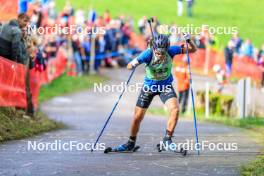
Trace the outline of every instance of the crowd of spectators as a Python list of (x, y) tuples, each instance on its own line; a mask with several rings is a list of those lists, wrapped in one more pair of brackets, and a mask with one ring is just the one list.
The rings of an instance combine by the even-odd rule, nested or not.
[[(103, 65), (107, 67), (124, 66), (131, 58), (135, 54), (140, 51), (130, 45), (129, 40), (135, 27), (133, 17), (121, 15), (117, 17), (113, 17), (108, 9), (101, 15), (91, 6), (87, 12), (81, 9), (76, 10), (72, 7), (69, 1), (67, 1), (62, 11), (58, 13), (56, 9), (56, 3), (52, 0), (47, 1), (31, 3), (31, 13), (28, 8), (22, 8), (21, 13), (16, 20), (12, 20), (7, 23), (0, 24), (1, 33), (0, 34), (0, 55), (19, 63), (26, 64), (27, 58), (30, 58), (30, 68), (34, 67), (41, 71), (45, 69), (48, 64), (49, 72), (53, 72), (51, 61), (56, 58), (56, 54), (60, 47), (66, 48), (69, 63), (75, 63), (76, 69), (76, 74), (81, 75), (92, 70), (99, 72), (101, 66)], [(239, 37), (238, 33), (234, 33), (224, 50), (226, 65), (225, 71), (228, 78), (231, 74), (234, 55), (240, 58), (245, 56), (254, 60), (263, 67), (264, 61), (264, 45), (258, 50), (249, 39), (244, 40)], [(42, 27), (53, 27), (58, 24), (62, 27), (68, 27), (72, 25), (83, 28), (90, 27), (87, 34), (77, 34), (77, 30), (69, 35), (65, 33), (53, 33), (49, 31), (42, 35), (37, 32), (29, 35), (27, 28), (28, 24), (32, 28), (38, 29)], [(218, 37), (208, 33), (208, 28), (202, 28), (200, 34), (194, 36), (194, 40), (198, 48), (204, 49), (209, 48), (219, 48), (219, 44)], [(138, 20), (137, 26), (139, 31), (146, 41), (150, 41), (151, 33), (147, 21), (147, 17), (144, 16)], [(182, 40), (182, 33), (175, 32), (170, 35), (170, 40), (171, 44), (180, 44)], [(158, 31), (158, 26), (162, 23), (154, 16), (152, 25), (154, 30), (154, 33)], [(91, 58), (94, 58), (93, 68), (90, 68), (91, 64)], [(170, 26), (177, 30), (176, 23)], [(101, 26), (105, 32), (100, 33)], [(264, 79), (262, 83), (264, 87)]]
[[(62, 11), (58, 13), (56, 9), (56, 5), (55, 1), (50, 0), (42, 3), (37, 1), (31, 4), (26, 4), (30, 7), (23, 8), (17, 20), (13, 20), (1, 25), (0, 46), (0, 55), (4, 57), (25, 65), (27, 56), (32, 56), (30, 60), (35, 64), (30, 66), (42, 71), (48, 66), (51, 73), (52, 71), (52, 61), (56, 56), (57, 52), (61, 47), (66, 49), (69, 63), (75, 63), (77, 75), (81, 75), (92, 70), (99, 72), (101, 65), (108, 67), (123, 66), (130, 60), (133, 55), (140, 51), (135, 48), (129, 42), (133, 29), (133, 18), (122, 15), (116, 17), (112, 17), (109, 10), (106, 10), (103, 15), (98, 14), (96, 10), (91, 6), (87, 14), (83, 9), (75, 10), (71, 5), (69, 1), (67, 1)], [(28, 47), (32, 46), (26, 43), (27, 37), (35, 41), (34, 51)], [(64, 32), (58, 30), (54, 32), (51, 27), (59, 26)], [(91, 57), (95, 58), (93, 68), (90, 68)], [(40, 28), (46, 29), (44, 33), (40, 33)], [(28, 51), (23, 51), (26, 47)], [(78, 31), (79, 29), (84, 31)]]
[(262, 70), (262, 76), (261, 85), (263, 90), (264, 88), (264, 43), (260, 49), (259, 49), (253, 45), (250, 39), (246, 39), (244, 40), (237, 34), (239, 33), (235, 33), (229, 41), (227, 46), (226, 46), (224, 51), (225, 55), (226, 66), (226, 70), (229, 76), (231, 74), (233, 58), (233, 56), (237, 56), (237, 57), (241, 58), (245, 57), (250, 59), (254, 61), (259, 65)]

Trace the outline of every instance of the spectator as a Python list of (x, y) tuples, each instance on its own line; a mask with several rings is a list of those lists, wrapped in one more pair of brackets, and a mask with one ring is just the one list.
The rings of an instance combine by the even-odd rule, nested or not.
[(227, 46), (224, 50), (225, 61), (226, 67), (226, 73), (227, 77), (230, 77), (232, 69), (233, 56), (234, 50), (234, 43), (231, 41), (233, 40), (229, 41)]
[(262, 78), (261, 83), (262, 89), (261, 89), (263, 93), (264, 91), (264, 56), (262, 56), (259, 61), (258, 63), (261, 67), (262, 71)]
[(91, 5), (90, 8), (88, 15), (88, 22), (89, 24), (93, 24), (95, 21), (97, 16), (96, 12)]
[(55, 37), (56, 36), (50, 35), (52, 36), (48, 36), (48, 41), (45, 47), (45, 51), (47, 54), (48, 61), (50, 58), (55, 58), (56, 56), (56, 55), (58, 48), (57, 43)]
[(58, 48), (56, 40), (54, 35), (49, 35), (51, 36), (46, 36), (46, 40), (44, 50), (46, 56), (48, 68), (48, 78), (51, 79), (52, 79), (53, 76), (56, 70), (56, 69), (53, 64), (53, 60), (55, 59)]
[(238, 55), (240, 54), (240, 49), (242, 45), (243, 41), (239, 36), (237, 32), (235, 33), (234, 33), (232, 38), (231, 39), (231, 40), (234, 44), (234, 53)]
[(174, 72), (175, 76), (177, 80), (177, 84), (179, 95), (179, 102), (181, 106), (181, 113), (183, 113), (183, 115), (186, 111), (188, 100), (189, 95), (190, 81), (188, 69), (188, 65), (187, 58), (185, 57), (179, 66), (175, 67)]
[(31, 24), (32, 26), (36, 26), (36, 28), (39, 28), (41, 26), (42, 22), (43, 15), (42, 13), (41, 4), (38, 2), (37, 1), (34, 7), (33, 12), (31, 19)]
[[(95, 47), (96, 55), (99, 55), (100, 56), (104, 54), (105, 50), (105, 40), (103, 35), (97, 35), (97, 37), (95, 43)], [(99, 73), (99, 69), (101, 64), (101, 59), (103, 58), (97, 58), (96, 60), (95, 58), (94, 66), (94, 70), (98, 73)]]
[(217, 83), (217, 92), (221, 93), (224, 88), (224, 86), (226, 82), (226, 78), (225, 71), (222, 69), (221, 69), (220, 65), (214, 65), (213, 68), (214, 73), (215, 71), (215, 75)]
[(36, 57), (38, 50), (38, 43), (37, 36), (25, 35), (23, 35), (23, 40), (24, 40), (23, 44), (24, 44), (23, 48), (25, 48), (21, 51), (24, 53), (24, 59), (23, 59), (25, 63), (23, 64), (27, 65), (27, 62), (29, 67), (29, 68), (33, 68), (34, 66), (34, 61)]
[(127, 46), (128, 44), (128, 42), (130, 38), (132, 31), (132, 30), (129, 23), (127, 21), (122, 28), (121, 31), (122, 35), (121, 33), (122, 37), (121, 38), (121, 43), (123, 46)]
[(200, 35), (196, 36), (195, 40), (195, 44), (199, 47), (197, 48), (204, 49), (205, 49), (209, 43), (209, 40), (210, 36), (208, 30), (208, 26), (204, 25), (202, 25), (201, 30), (201, 31)]
[(100, 27), (105, 26), (105, 22), (103, 16), (98, 16), (98, 17), (95, 21), (95, 23), (94, 21), (95, 26)]
[(146, 20), (147, 20), (146, 16), (143, 16), (143, 17), (139, 19), (138, 23), (138, 27), (141, 34), (144, 34), (146, 25)]
[(261, 89), (263, 93), (264, 91), (264, 45), (263, 43), (262, 47), (259, 52), (258, 57), (258, 65), (262, 66), (261, 67), (262, 73), (262, 78), (261, 83), (262, 89)]
[(48, 16), (49, 20), (51, 20), (55, 21), (57, 17), (57, 13), (55, 7), (56, 5), (54, 1), (50, 1), (48, 4)]
[(252, 58), (253, 60), (254, 56), (254, 48), (250, 40), (248, 38), (242, 45), (241, 50), (241, 54), (242, 56), (246, 56)]
[(35, 64), (35, 69), (40, 72), (44, 71), (46, 69), (45, 56), (44, 51), (40, 48), (39, 48), (36, 55)]
[(187, 15), (188, 17), (192, 17), (193, 13), (192, 15), (192, 8), (194, 1), (195, 0), (186, 0), (187, 2)]
[(127, 20), (128, 23), (131, 28), (134, 28), (134, 20), (132, 16), (129, 16)]
[(75, 21), (76, 25), (81, 27), (84, 26), (85, 22), (84, 11), (82, 10), (77, 10), (75, 14)]
[(257, 58), (258, 58), (258, 61), (261, 60), (262, 57), (263, 59), (264, 55), (264, 44), (263, 44), (261, 49), (259, 50)]
[(82, 42), (82, 46), (85, 57), (86, 58), (82, 60), (85, 60), (84, 68), (84, 72), (89, 73), (90, 69), (90, 55), (91, 45), (90, 38), (87, 36), (85, 36), (83, 41)]
[(27, 27), (30, 19), (28, 18), (30, 17), (25, 14), (19, 14), (17, 20), (12, 20), (8, 23), (3, 25), (2, 28), (0, 35), (0, 56), (4, 57), (19, 63), (25, 63), (25, 61), (21, 59), (24, 58), (23, 55), (24, 54), (22, 51), (21, 46), (23, 46), (22, 34), (22, 30), (25, 31), (27, 30)]
[(183, 12), (183, 0), (178, 0), (177, 6), (178, 8), (178, 15), (179, 17), (182, 16)]
[(81, 53), (80, 49), (81, 49), (79, 38), (77, 34), (74, 34), (72, 37), (72, 43), (73, 55), (76, 65), (76, 70), (78, 75), (81, 76), (83, 72), (83, 71), (82, 68), (83, 70), (82, 60)]
[(107, 24), (108, 23), (112, 20), (111, 19), (109, 10), (106, 10), (104, 14), (104, 20)]

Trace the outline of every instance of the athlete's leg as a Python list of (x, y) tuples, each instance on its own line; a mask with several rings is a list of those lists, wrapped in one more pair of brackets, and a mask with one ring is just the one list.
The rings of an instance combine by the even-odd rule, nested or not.
[(167, 123), (167, 129), (168, 133), (172, 133), (168, 135), (172, 136), (174, 129), (177, 124), (179, 116), (179, 105), (178, 101), (176, 97), (172, 97), (174, 98), (171, 98), (166, 101), (166, 105), (170, 114), (170, 116)]
[(130, 136), (137, 136), (137, 134), (139, 130), (140, 124), (144, 117), (145, 113), (147, 109), (145, 108), (143, 108), (136, 106), (133, 119), (132, 121), (130, 133)]
[(138, 98), (135, 110), (134, 115), (131, 126), (130, 135), (128, 142), (120, 146), (119, 147), (120, 150), (128, 151), (133, 149), (135, 146), (137, 134), (139, 130), (140, 124), (144, 117), (146, 111), (150, 104), (152, 100), (155, 95), (155, 93), (151, 92), (146, 92), (142, 89), (140, 94)]
[(160, 97), (163, 102), (167, 107), (169, 111), (170, 115), (170, 116), (167, 123), (166, 136), (172, 137), (171, 136), (173, 135), (174, 129), (177, 123), (179, 115), (179, 105), (178, 101), (177, 96), (172, 86), (171, 87), (171, 88), (164, 92), (160, 93)]

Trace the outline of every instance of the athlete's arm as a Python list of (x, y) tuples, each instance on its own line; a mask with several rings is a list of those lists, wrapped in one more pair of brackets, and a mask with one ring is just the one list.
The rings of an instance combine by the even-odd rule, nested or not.
[(187, 49), (188, 49), (188, 53), (192, 53), (196, 52), (197, 48), (193, 41), (191, 39), (191, 35), (186, 33), (183, 33), (183, 36), (185, 40), (188, 44), (188, 48), (186, 48), (186, 46), (182, 48), (182, 54), (183, 54), (187, 53)]
[[(193, 53), (197, 51), (197, 47), (196, 46), (192, 40), (191, 40), (187, 43), (189, 43), (188, 46), (188, 53)], [(187, 49), (185, 45), (182, 49), (182, 54), (183, 54), (187, 53)]]
[(132, 61), (127, 64), (127, 69), (131, 70), (132, 69), (139, 65), (139, 63), (137, 59), (138, 58), (134, 58)]
[[(179, 46), (173, 45), (175, 46), (170, 46), (168, 50), (168, 54), (173, 58), (176, 55), (181, 54), (185, 54), (187, 50), (186, 46), (182, 45), (183, 46)], [(190, 39), (190, 35), (188, 34), (187, 36), (185, 33), (184, 38), (189, 44), (188, 47), (188, 51), (189, 53), (193, 53), (196, 52), (197, 48), (193, 41)]]
[(152, 53), (151, 49), (147, 49), (140, 54), (140, 55), (135, 58), (130, 62), (127, 65), (127, 69), (129, 69), (130, 70), (143, 63), (149, 63), (151, 61)]

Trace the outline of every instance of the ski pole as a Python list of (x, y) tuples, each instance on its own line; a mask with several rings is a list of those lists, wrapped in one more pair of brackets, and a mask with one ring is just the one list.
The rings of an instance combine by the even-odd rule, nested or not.
[(200, 149), (198, 137), (198, 130), (197, 125), (196, 114), (195, 107), (194, 96), (193, 92), (192, 77), (190, 62), (188, 47), (188, 43), (186, 40), (186, 52), (187, 56), (188, 64), (190, 79), (191, 96), (192, 98), (192, 106), (193, 112), (194, 124), (195, 132), (196, 142), (195, 147), (196, 145), (195, 149), (197, 149), (197, 153), (199, 156), (200, 151), (199, 151)]
[(152, 37), (154, 38), (154, 35), (151, 23), (154, 21), (152, 17), (146, 21), (149, 23), (149, 24), (151, 32)]
[[(100, 132), (100, 133), (97, 138), (92, 149), (91, 148), (91, 152), (93, 152), (93, 148), (95, 148), (95, 147), (103, 133), (105, 129), (113, 114), (119, 102), (122, 97), (122, 96), (125, 91), (125, 89), (123, 89), (120, 95), (113, 108), (106, 121), (103, 127)], [(128, 85), (134, 73), (135, 69), (136, 68), (134, 68), (131, 73), (126, 83), (126, 87)]]

